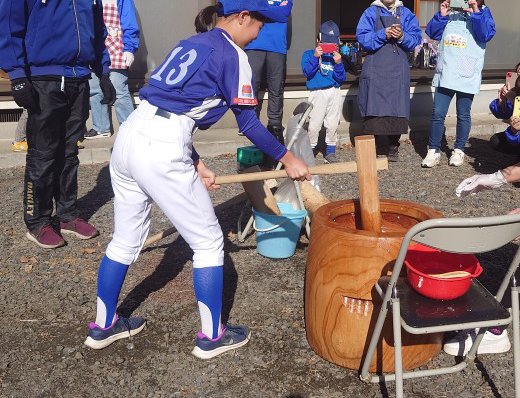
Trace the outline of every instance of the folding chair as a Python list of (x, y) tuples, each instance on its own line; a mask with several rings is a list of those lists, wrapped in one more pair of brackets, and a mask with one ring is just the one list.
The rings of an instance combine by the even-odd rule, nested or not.
[[(396, 397), (403, 397), (403, 379), (422, 377), (453, 373), (462, 370), (474, 361), (478, 347), (488, 327), (513, 324), (515, 398), (520, 398), (519, 289), (516, 284), (515, 274), (520, 262), (520, 247), (516, 252), (512, 261), (495, 297), (474, 278), (468, 292), (460, 298), (445, 301), (429, 299), (418, 294), (410, 287), (405, 278), (399, 276), (409, 245), (412, 241), (447, 252), (458, 253), (482, 253), (492, 251), (505, 245), (520, 235), (520, 215), (506, 215), (501, 216), (474, 218), (447, 218), (427, 220), (412, 227), (405, 235), (392, 271), (392, 275), (380, 278), (375, 286), (383, 301), (362, 367), (360, 377), (363, 381), (376, 383), (396, 380)], [(424, 334), (469, 329), (480, 328), (477, 338), (472, 347), (460, 363), (452, 366), (433, 369), (402, 372), (402, 353), (401, 329), (413, 334)], [(392, 313), (394, 342), (395, 350), (395, 374), (370, 375), (368, 371), (381, 335), (382, 329), (389, 309)], [(509, 285), (511, 285), (512, 313), (500, 303)], [(449, 311), (441, 310), (450, 307)]]

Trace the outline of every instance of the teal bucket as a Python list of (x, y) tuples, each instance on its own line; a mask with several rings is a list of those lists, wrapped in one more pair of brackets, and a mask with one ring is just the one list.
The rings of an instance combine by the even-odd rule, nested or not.
[(254, 224), (254, 228), (256, 232), (257, 252), (265, 257), (277, 259), (281, 259), (290, 257), (294, 254), (299, 237), (303, 221), (307, 215), (307, 210), (294, 209), (290, 204), (282, 203), (277, 203), (282, 215), (270, 215), (253, 210), (255, 220)]

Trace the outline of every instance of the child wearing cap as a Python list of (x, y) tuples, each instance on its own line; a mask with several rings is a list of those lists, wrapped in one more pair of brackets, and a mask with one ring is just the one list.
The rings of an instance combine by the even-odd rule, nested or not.
[(207, 190), (217, 190), (214, 172), (206, 166), (193, 147), (193, 134), (196, 127), (204, 129), (214, 124), (229, 110), (234, 113), (239, 127), (257, 147), (284, 165), (287, 175), (294, 180), (311, 179), (306, 164), (280, 144), (259, 121), (255, 112), (257, 100), (252, 89), (252, 72), (243, 48), (257, 36), (264, 22), (273, 21), (284, 22), (274, 7), (270, 7), (267, 0), (220, 0), (215, 6), (211, 6), (199, 14), (196, 26), (199, 31), (211, 25), (215, 14), (219, 16), (213, 29), (188, 38), (175, 45), (162, 64), (151, 74), (148, 84), (140, 92), (140, 105), (120, 128), (113, 150), (110, 165), (111, 180), (114, 193), (114, 233), (98, 270), (97, 309), (95, 321), (90, 323), (86, 345), (94, 349), (101, 349), (120, 339), (137, 334), (145, 327), (146, 321), (141, 317), (119, 317), (116, 312), (118, 299), (129, 265), (136, 261), (149, 232), (152, 202), (158, 205), (193, 251), (193, 285), (201, 323), (200, 331), (196, 335), (192, 355), (202, 359), (208, 359), (246, 344), (251, 336), (248, 326), (226, 324), (222, 318), (224, 251), (223, 235)]
[(326, 150), (324, 158), (326, 163), (336, 163), (337, 130), (341, 114), (341, 99), (340, 88), (346, 77), (346, 72), (338, 49), (339, 41), (339, 28), (332, 20), (322, 23), (317, 39), (317, 45), (315, 49), (308, 50), (303, 53), (301, 63), (302, 70), (307, 79), (306, 85), (310, 92), (309, 101), (314, 105), (310, 115), (308, 131), (312, 148), (315, 153), (322, 124), (326, 129)]

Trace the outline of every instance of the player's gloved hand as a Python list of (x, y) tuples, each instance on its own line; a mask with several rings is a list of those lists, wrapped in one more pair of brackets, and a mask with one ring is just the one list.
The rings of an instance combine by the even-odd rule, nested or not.
[(458, 197), (464, 197), (470, 194), (475, 194), (483, 190), (491, 189), (495, 189), (507, 183), (506, 179), (500, 170), (496, 172), (491, 174), (475, 175), (466, 179), (460, 183), (455, 192)]
[(11, 86), (13, 98), (17, 105), (26, 109), (29, 111), (35, 111), (38, 107), (37, 94), (34, 89), (30, 80), (26, 78), (20, 78), (12, 81)]
[(207, 190), (213, 191), (219, 189), (221, 185), (216, 185), (215, 182), (216, 175), (212, 170), (206, 167), (207, 166), (199, 158), (194, 164), (194, 165), (199, 177), (205, 186)]
[(124, 61), (127, 68), (130, 68), (134, 61), (134, 54), (130, 52), (123, 52), (122, 57)]
[(293, 155), (291, 151), (287, 151), (285, 155), (280, 159), (288, 176), (293, 180), (298, 180), (302, 181), (306, 180), (311, 181), (312, 177), (305, 162)]
[(112, 105), (115, 103), (116, 97), (116, 91), (109, 77), (109, 74), (103, 74), (100, 79), (100, 87), (102, 91), (103, 95), (103, 99), (101, 100), (101, 104), (105, 104)]

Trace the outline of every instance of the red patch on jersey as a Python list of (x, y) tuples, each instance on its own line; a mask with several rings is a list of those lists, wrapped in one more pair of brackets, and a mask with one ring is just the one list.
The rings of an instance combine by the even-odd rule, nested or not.
[(234, 99), (233, 97), (233, 104), (236, 105), (258, 105), (258, 102), (256, 98), (250, 98), (252, 99), (244, 98), (239, 98), (235, 97)]
[(251, 98), (253, 97), (253, 93), (252, 86), (250, 85), (243, 85), (242, 88), (242, 96), (244, 97)]

